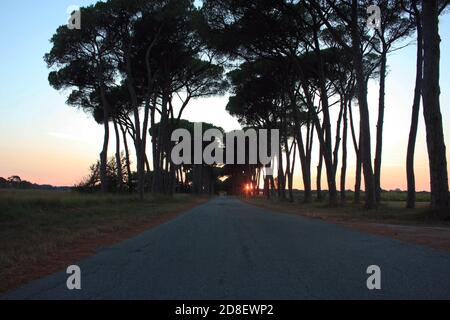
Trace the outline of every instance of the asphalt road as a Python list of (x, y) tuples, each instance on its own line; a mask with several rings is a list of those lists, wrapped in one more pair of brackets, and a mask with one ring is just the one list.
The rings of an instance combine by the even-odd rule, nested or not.
[[(247, 299), (375, 299), (393, 298), (397, 299), (436, 298), (450, 299), (450, 254), (427, 248), (403, 243), (392, 239), (364, 234), (336, 225), (286, 214), (275, 213), (246, 204), (232, 198), (221, 197), (190, 211), (176, 219), (119, 244), (99, 250), (96, 255), (80, 262), (82, 291), (69, 291), (66, 286), (67, 275), (63, 272), (39, 280), (0, 298), (7, 299)], [(381, 290), (368, 291), (366, 268), (371, 265), (378, 265), (381, 269)]]

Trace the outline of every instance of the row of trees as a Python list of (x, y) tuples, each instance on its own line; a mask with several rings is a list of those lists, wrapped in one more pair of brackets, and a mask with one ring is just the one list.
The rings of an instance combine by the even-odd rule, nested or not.
[[(446, 155), (439, 101), (439, 39), (438, 18), (450, 2), (442, 0), (372, 0), (381, 10), (380, 28), (368, 28), (367, 0), (258, 0), (204, 0), (200, 9), (190, 0), (109, 0), (80, 10), (83, 21), (82, 30), (70, 30), (64, 26), (60, 27), (52, 39), (53, 48), (44, 58), (53, 70), (48, 78), (56, 89), (71, 89), (68, 104), (80, 107), (92, 113), (96, 121), (104, 125), (104, 143), (98, 171), (103, 192), (108, 190), (107, 155), (110, 122), (114, 127), (117, 144), (116, 163), (121, 163), (121, 139), (125, 150), (125, 166), (117, 165), (117, 174), (131, 177), (130, 156), (127, 139), (131, 138), (135, 148), (139, 196), (144, 197), (146, 174), (152, 170), (151, 191), (172, 194), (178, 182), (195, 169), (190, 167), (185, 172), (171, 162), (171, 132), (181, 125), (182, 114), (192, 99), (223, 93), (231, 86), (231, 95), (227, 108), (246, 127), (281, 130), (280, 152), (285, 154), (277, 162), (277, 178), (265, 178), (265, 190), (277, 188), (279, 197), (292, 199), (295, 161), (299, 155), (306, 202), (312, 201), (312, 153), (314, 143), (320, 147), (316, 186), (318, 198), (322, 197), (321, 175), (324, 166), (330, 205), (336, 205), (339, 197), (346, 200), (347, 156), (351, 145), (356, 155), (355, 201), (359, 203), (364, 182), (365, 207), (371, 209), (380, 204), (386, 79), (389, 53), (399, 49), (406, 38), (417, 35), (417, 74), (407, 158), (408, 194), (408, 208), (415, 206), (414, 151), (421, 101), (425, 120), (431, 179), (432, 207), (441, 214), (448, 215), (449, 197)], [(368, 92), (368, 82), (371, 78), (379, 81), (379, 92), (376, 134), (370, 131)], [(227, 173), (248, 177), (259, 187), (261, 167), (226, 167)], [(152, 138), (151, 165), (146, 150), (147, 136)], [(334, 107), (339, 109), (336, 120), (331, 114)], [(336, 179), (339, 168), (340, 172), (339, 188)], [(375, 154), (371, 153), (375, 141)]]
[(41, 185), (24, 180), (23, 180), (18, 176), (12, 176), (6, 179), (2, 177), (0, 177), (0, 189), (26, 189), (24, 190), (30, 189), (51, 190), (56, 188), (50, 185)]
[[(283, 134), (282, 143), (286, 157), (278, 165), (278, 183), (282, 190), (286, 184), (292, 189), (292, 151), (299, 150), (306, 202), (311, 201), (311, 152), (315, 136), (320, 146), (320, 152), (317, 182), (320, 197), (320, 181), (322, 166), (325, 165), (330, 205), (336, 204), (338, 198), (336, 178), (341, 147), (342, 151), (340, 182), (341, 198), (345, 200), (345, 186), (349, 132), (357, 158), (356, 171), (355, 200), (359, 201), (362, 175), (364, 180), (366, 209), (374, 208), (380, 203), (384, 113), (388, 54), (401, 48), (402, 40), (417, 32), (417, 76), (407, 159), (408, 181), (408, 207), (415, 206), (414, 152), (420, 103), (422, 97), (423, 103), (431, 177), (432, 207), (448, 217), (449, 196), (446, 156), (439, 101), (439, 44), (438, 17), (448, 5), (448, 1), (413, 1), (385, 0), (373, 1), (381, 10), (381, 25), (373, 31), (367, 25), (367, 1), (282, 1), (206, 0), (203, 9), (205, 19), (202, 33), (216, 50), (229, 58), (243, 63), (230, 74), (234, 92), (227, 109), (244, 124), (264, 128), (279, 128)], [(368, 95), (368, 82), (371, 77), (379, 81), (378, 121), (375, 135), (370, 131)], [(339, 107), (339, 113), (333, 130), (330, 110), (335, 104)], [(355, 111), (359, 111), (359, 130), (354, 118)], [(375, 155), (372, 154), (372, 141), (375, 141)]]
[[(151, 190), (155, 192), (172, 193), (177, 168), (170, 162), (170, 131), (180, 120), (191, 99), (223, 93), (227, 85), (223, 78), (224, 69), (209, 53), (195, 26), (200, 14), (191, 0), (109, 0), (81, 9), (82, 30), (70, 30), (65, 26), (60, 26), (51, 40), (53, 47), (45, 57), (48, 66), (54, 69), (49, 76), (50, 84), (57, 89), (72, 89), (67, 104), (79, 107), (93, 114), (96, 121), (104, 125), (104, 141), (100, 158), (99, 173), (102, 191), (106, 192), (111, 188), (108, 184), (108, 148), (111, 122), (116, 136), (116, 163), (120, 164), (121, 136), (124, 143), (127, 175), (131, 177), (130, 154), (127, 138), (131, 138), (135, 149), (139, 197), (144, 198), (146, 174), (150, 169), (146, 148), (149, 129), (152, 137), (152, 160), (153, 176)], [(118, 180), (122, 181), (122, 166), (117, 165)], [(177, 103), (181, 105), (177, 114), (175, 108)], [(156, 130), (158, 119), (160, 124)]]

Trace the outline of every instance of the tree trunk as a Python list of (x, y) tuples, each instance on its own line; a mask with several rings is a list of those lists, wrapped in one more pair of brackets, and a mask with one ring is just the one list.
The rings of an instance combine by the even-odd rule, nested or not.
[[(362, 174), (362, 167), (363, 165), (361, 159), (360, 151), (359, 150), (356, 159), (356, 163), (355, 182), (355, 188), (354, 203), (358, 205), (361, 201), (361, 194)], [(361, 136), (359, 140), (360, 142), (361, 145)]]
[(415, 15), (416, 20), (417, 42), (416, 80), (412, 110), (412, 114), (410, 130), (408, 143), (406, 164), (407, 178), (407, 184), (408, 188), (406, 208), (415, 208), (416, 196), (414, 162), (414, 158), (416, 141), (419, 117), (423, 71), (423, 42), (422, 25), (419, 13)]
[(294, 202), (293, 186), (294, 180), (294, 176), (296, 161), (296, 154), (297, 144), (294, 138), (293, 145), (293, 157), (291, 170), (289, 174), (290, 175), (289, 186), (289, 196), (290, 202)]
[(113, 118), (113, 123), (115, 132), (116, 142), (116, 155), (115, 153), (116, 159), (116, 165), (117, 175), (118, 185), (118, 189), (120, 192), (123, 191), (123, 178), (122, 163), (120, 147), (120, 136), (118, 127), (117, 122), (115, 118)]
[[(330, 119), (328, 95), (326, 83), (325, 69), (321, 51), (320, 50), (320, 44), (317, 30), (314, 26), (313, 33), (314, 49), (319, 61), (319, 80), (320, 96), (322, 105), (323, 119), (323, 133), (322, 138), (324, 138), (323, 147), (322, 149), (325, 162), (328, 186), (329, 203), (332, 207), (337, 204), (336, 175), (336, 171), (333, 163), (331, 131), (331, 123)], [(315, 24), (315, 18), (313, 15), (313, 20)]]
[(144, 164), (144, 160), (143, 156), (145, 151), (143, 148), (141, 132), (141, 127), (139, 109), (139, 103), (137, 94), (134, 83), (134, 79), (132, 73), (130, 57), (127, 57), (126, 62), (126, 69), (127, 77), (126, 82), (129, 93), (131, 98), (133, 115), (134, 115), (135, 135), (134, 143), (135, 145), (137, 166), (138, 186), (138, 191), (140, 200), (144, 200), (145, 171)]
[(306, 148), (306, 168), (305, 172), (307, 176), (305, 180), (303, 180), (307, 182), (307, 186), (305, 186), (305, 203), (311, 203), (312, 201), (312, 188), (311, 165), (312, 153), (314, 138), (314, 133), (315, 127), (314, 123), (310, 123), (310, 117), (308, 113), (307, 135)]
[[(340, 185), (341, 200), (343, 203), (346, 199), (346, 181), (347, 159), (347, 151), (348, 129), (348, 107), (346, 103), (344, 107), (343, 121), (343, 125), (342, 156), (342, 164), (341, 168)], [(351, 102), (351, 97), (350, 100), (349, 105)]]
[(129, 149), (127, 140), (126, 129), (125, 130), (121, 124), (120, 123), (120, 127), (122, 134), (124, 145), (126, 161), (126, 167), (128, 179), (128, 190), (130, 193), (133, 192), (133, 187), (132, 176), (130, 158)]
[[(298, 111), (293, 100), (292, 104), (294, 109), (294, 119), (296, 136), (296, 140), (298, 143), (299, 154), (300, 160), (300, 164), (302, 172), (302, 176), (304, 189), (304, 202), (309, 204), (312, 200), (311, 173), (311, 163), (310, 136), (313, 137), (314, 135), (314, 129), (311, 130), (311, 126), (308, 118), (307, 128), (306, 147), (303, 140), (303, 134), (301, 128), (300, 121), (298, 115)], [(294, 159), (295, 162), (295, 156)]]
[(151, 120), (151, 126), (150, 130), (152, 138), (152, 155), (153, 169), (152, 182), (151, 189), (153, 193), (155, 190), (155, 182), (156, 178), (157, 170), (159, 167), (159, 162), (157, 142), (157, 136), (158, 132), (155, 130), (155, 126), (156, 122), (155, 117), (156, 109), (155, 111), (156, 106), (154, 106), (151, 110), (150, 118)]
[(284, 176), (284, 168), (283, 159), (282, 146), (280, 142), (279, 147), (279, 158), (277, 162), (278, 162), (278, 174), (277, 179), (278, 177), (277, 185), (278, 197), (281, 199), (286, 199), (285, 181)]
[(267, 200), (269, 199), (268, 188), (268, 180), (264, 175), (263, 180), (263, 198), (264, 196)]
[[(317, 132), (321, 150), (320, 153), (321, 155), (320, 172), (322, 168), (322, 160), (324, 160), (327, 173), (327, 178), (329, 194), (329, 202), (330, 206), (336, 205), (337, 201), (336, 181), (335, 172), (333, 169), (333, 163), (331, 145), (331, 127), (329, 117), (328, 102), (328, 98), (325, 85), (324, 84), (323, 63), (321, 63), (321, 74), (320, 78), (322, 79), (320, 86), (321, 86), (321, 99), (323, 107), (324, 117), (323, 123), (322, 125), (314, 107), (314, 104), (310, 95), (307, 81), (303, 73), (302, 67), (298, 63), (294, 63), (300, 75), (300, 80), (307, 103), (308, 111), (312, 118), (314, 126)], [(322, 198), (320, 190), (317, 190), (318, 194), (318, 201)], [(318, 53), (321, 60), (320, 49)], [(320, 180), (318, 186), (320, 189)], [(317, 39), (317, 34), (314, 35)], [(316, 40), (316, 47), (318, 46)], [(293, 60), (297, 62), (297, 59)]]
[(143, 152), (142, 148), (141, 139), (136, 139), (135, 145), (136, 153), (137, 168), (138, 184), (138, 189), (139, 199), (142, 200), (144, 199), (145, 177), (145, 167), (143, 162), (142, 161)]
[(303, 140), (303, 135), (300, 129), (299, 128), (297, 136), (297, 140), (299, 145), (300, 165), (301, 163), (302, 176), (304, 188), (304, 202), (306, 203), (310, 203), (312, 199), (311, 174), (310, 162), (308, 166), (307, 155), (308, 150), (305, 151), (305, 146)]
[(317, 197), (317, 201), (322, 201), (323, 199), (321, 184), (322, 173), (323, 159), (322, 149), (320, 147), (319, 154), (319, 163), (317, 167), (316, 187)]
[(293, 184), (291, 172), (291, 155), (292, 149), (289, 148), (288, 138), (286, 133), (285, 141), (286, 157), (286, 168), (285, 181), (287, 177), (288, 192), (289, 196), (289, 201), (292, 202), (294, 201), (293, 194)]
[(107, 161), (108, 157), (107, 152), (109, 141), (109, 126), (108, 121), (104, 121), (104, 137), (102, 150), (100, 154), (100, 170), (101, 192), (106, 194), (109, 190), (109, 183), (107, 173)]
[(101, 192), (106, 194), (109, 190), (109, 183), (107, 174), (108, 148), (110, 132), (109, 131), (109, 105), (106, 99), (105, 89), (102, 85), (100, 89), (103, 107), (104, 127), (104, 137), (102, 150), (100, 154), (100, 170)]
[(274, 177), (272, 174), (270, 177), (269, 175), (270, 184), (270, 188), (271, 196), (274, 197), (275, 195), (275, 184)]
[[(336, 180), (334, 168), (333, 163), (333, 157), (331, 149), (331, 133), (325, 134), (326, 129), (323, 129), (327, 126), (326, 123), (327, 122), (324, 118), (322, 126), (316, 112), (313, 107), (311, 99), (307, 93), (308, 108), (313, 117), (314, 125), (315, 126), (320, 145), (320, 161), (318, 169), (318, 182), (317, 198), (319, 201), (322, 200), (321, 186), (321, 181), (319, 181), (321, 178), (322, 165), (325, 163), (327, 177), (329, 200), (329, 205), (332, 206), (336, 205), (337, 201)], [(304, 84), (304, 92), (307, 92), (307, 88)], [(327, 134), (328, 138), (325, 137)]]
[(371, 142), (370, 125), (368, 104), (367, 97), (367, 84), (364, 72), (363, 57), (361, 50), (361, 37), (358, 23), (359, 19), (358, 6), (358, 0), (352, 0), (352, 18), (351, 33), (354, 58), (354, 63), (357, 87), (357, 94), (360, 112), (360, 120), (361, 142), (359, 148), (363, 170), (365, 186), (365, 205), (366, 209), (371, 209), (376, 208), (375, 189), (375, 181), (373, 172), (371, 150)]
[(166, 189), (164, 183), (165, 177), (164, 179), (165, 174), (164, 170), (165, 160), (166, 144), (168, 133), (168, 108), (169, 98), (166, 89), (163, 95), (162, 108), (161, 113), (161, 117), (159, 125), (158, 135), (156, 141), (155, 149), (156, 157), (154, 163), (157, 165), (154, 167), (153, 178), (152, 191), (156, 193), (164, 193)]
[(356, 156), (356, 165), (355, 176), (354, 199), (354, 203), (359, 205), (360, 201), (361, 179), (361, 174), (362, 164), (361, 162), (359, 146), (361, 142), (361, 135), (359, 136), (359, 140), (357, 140), (356, 135), (354, 122), (353, 117), (353, 111), (351, 101), (350, 102), (348, 108), (349, 113), (350, 123), (352, 138), (353, 143)]
[(336, 128), (335, 145), (333, 153), (333, 167), (335, 172), (337, 172), (338, 166), (338, 159), (339, 151), (341, 140), (341, 129), (342, 121), (344, 110), (346, 106), (346, 101), (341, 95), (341, 100), (340, 111), (338, 117)]
[(427, 142), (431, 182), (431, 205), (437, 215), (444, 218), (450, 217), (449, 202), (449, 194), (447, 164), (441, 112), (439, 99), (440, 93), (439, 79), (440, 55), (440, 41), (438, 25), (438, 0), (428, 0), (423, 2), (423, 28), (424, 62), (424, 68), (422, 88), (423, 108), (426, 128)]
[(382, 155), (383, 133), (384, 116), (385, 106), (385, 89), (386, 77), (387, 55), (387, 49), (383, 44), (383, 50), (381, 55), (380, 74), (379, 98), (378, 117), (376, 136), (376, 146), (374, 167), (375, 191), (375, 198), (378, 205), (381, 200), (381, 173)]
[[(150, 102), (148, 98), (145, 105), (144, 114), (144, 118), (142, 126), (141, 145), (141, 149), (140, 158), (138, 159), (141, 168), (141, 172), (139, 172), (140, 178), (139, 178), (141, 182), (139, 190), (140, 199), (143, 200), (145, 192), (145, 187), (147, 184), (147, 176), (146, 172), (150, 173), (150, 168), (146, 153), (147, 138), (148, 132), (149, 117), (150, 109)], [(147, 172), (146, 170), (147, 167)]]
[(147, 153), (145, 153), (144, 156), (145, 165), (145, 169), (147, 173), (151, 173), (151, 169), (149, 161), (147, 155)]

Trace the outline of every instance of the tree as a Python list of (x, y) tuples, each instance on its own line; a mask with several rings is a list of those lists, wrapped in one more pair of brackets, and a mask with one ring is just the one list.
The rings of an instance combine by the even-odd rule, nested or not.
[[(160, 39), (159, 32), (162, 23), (159, 13), (167, 2), (163, 1), (133, 0), (129, 1), (121, 0), (111, 0), (105, 3), (105, 9), (111, 21), (110, 29), (116, 32), (109, 32), (109, 38), (114, 44), (113, 57), (117, 64), (118, 70), (129, 95), (132, 114), (134, 118), (133, 131), (133, 139), (136, 152), (138, 187), (139, 196), (142, 201), (144, 197), (145, 182), (146, 136), (150, 111), (155, 94), (154, 83), (154, 76), (157, 72), (152, 69), (151, 55), (156, 44)], [(144, 107), (144, 117), (141, 121), (140, 108)]]
[(385, 106), (385, 91), (387, 72), (387, 58), (389, 53), (399, 49), (394, 47), (394, 44), (405, 37), (409, 36), (413, 26), (408, 18), (404, 16), (404, 11), (400, 0), (380, 0), (373, 3), (381, 8), (381, 19), (380, 28), (376, 29), (373, 46), (374, 50), (380, 55), (379, 62), (380, 66), (379, 77), (379, 93), (378, 116), (376, 135), (376, 143), (374, 169), (375, 189), (376, 202), (379, 204), (381, 200), (381, 179), (382, 157), (383, 134), (383, 130)]
[[(57, 90), (72, 88), (76, 88), (85, 95), (96, 94), (102, 105), (103, 119), (109, 119), (110, 108), (106, 96), (107, 89), (114, 80), (114, 67), (110, 57), (112, 43), (107, 37), (109, 22), (104, 10), (103, 3), (80, 9), (83, 17), (83, 28), (79, 30), (69, 30), (66, 25), (59, 27), (51, 40), (53, 46), (50, 52), (46, 54), (44, 58), (49, 68), (56, 68), (49, 75), (49, 82)], [(104, 140), (102, 150), (100, 154), (100, 169), (101, 189), (104, 193), (108, 190), (107, 179), (107, 153), (109, 138), (109, 122), (104, 120)]]
[[(193, 152), (198, 141), (196, 141), (195, 123), (180, 118), (178, 121), (169, 123), (168, 131), (170, 138), (175, 130), (180, 129), (188, 130), (187, 131), (191, 140), (187, 141), (178, 141), (174, 142), (171, 138), (169, 148), (171, 151), (176, 144), (181, 143), (190, 145), (191, 154), (187, 155), (183, 154), (183, 157), (189, 157), (189, 163), (185, 162), (180, 165), (176, 166), (172, 164), (172, 166), (175, 171), (175, 181), (171, 182), (173, 172), (169, 170), (162, 170), (161, 174), (163, 180), (166, 184), (166, 188), (173, 188), (173, 191), (167, 190), (168, 193), (172, 193), (180, 185), (179, 189), (185, 189), (190, 188), (194, 194), (215, 194), (216, 179), (218, 178), (217, 166), (223, 164), (217, 164), (208, 165), (204, 163), (201, 164), (195, 163), (195, 156)], [(214, 128), (223, 134), (224, 130), (209, 123), (198, 123), (202, 128), (201, 136), (202, 156), (206, 147), (214, 141), (203, 141), (203, 136), (206, 131)], [(156, 123), (150, 131), (150, 135), (152, 136), (154, 143), (159, 143), (159, 129), (162, 123)], [(164, 157), (167, 158), (171, 156), (170, 154)], [(152, 134), (156, 134), (155, 138)], [(183, 149), (183, 153), (187, 150)], [(155, 178), (154, 173), (152, 178)]]
[(426, 128), (427, 142), (430, 172), (431, 196), (431, 204), (437, 215), (446, 218), (450, 217), (449, 202), (449, 191), (446, 152), (439, 98), (440, 94), (439, 77), (440, 55), (440, 42), (438, 22), (439, 12), (438, 0), (430, 0), (422, 2), (423, 10), (423, 32), (424, 66), (422, 88), (423, 110)]
[[(150, 125), (153, 138), (153, 173), (152, 191), (159, 193), (171, 193), (173, 180), (163, 180), (164, 170), (169, 170), (174, 178), (176, 173), (167, 155), (170, 154), (169, 122), (179, 120), (188, 103), (194, 98), (218, 93), (222, 88), (221, 81), (223, 70), (210, 61), (202, 59), (203, 46), (196, 32), (193, 21), (196, 11), (192, 0), (111, 0), (106, 3), (106, 9), (112, 22), (111, 29), (119, 31), (111, 34), (115, 43), (114, 58), (117, 62), (121, 77), (128, 91), (131, 105), (131, 113), (134, 119), (133, 138), (136, 150), (138, 183), (138, 190), (141, 200), (144, 196), (146, 155), (147, 133)], [(174, 96), (180, 97), (182, 90), (186, 92), (180, 113), (174, 118), (173, 103)], [(160, 115), (160, 124), (154, 133), (157, 115)]]
[[(283, 167), (282, 151), (278, 160), (278, 189), (279, 197), (286, 198), (286, 184), (289, 190), (289, 200), (293, 202), (293, 171), (295, 163), (292, 159), (291, 155), (299, 128), (294, 125), (294, 113), (298, 107), (298, 101), (289, 101), (295, 93), (295, 83), (288, 71), (289, 67), (285, 59), (278, 61), (261, 59), (254, 62), (241, 64), (240, 68), (229, 73), (229, 77), (233, 90), (234, 95), (230, 97), (227, 107), (228, 112), (237, 117), (240, 123), (245, 126), (260, 129), (279, 129), (281, 134), (280, 149), (284, 149), (286, 164), (286, 172)], [(290, 147), (289, 140), (293, 140)]]
[(18, 176), (12, 176), (8, 178), (8, 182), (12, 184), (18, 184), (22, 182), (22, 179)]
[[(366, 8), (365, 1), (351, 0), (348, 1), (326, 0), (326, 6), (321, 6), (318, 1), (307, 1), (314, 8), (315, 12), (321, 19), (326, 27), (327, 31), (332, 37), (353, 59), (356, 83), (356, 94), (358, 101), (360, 113), (360, 137), (359, 154), (363, 169), (365, 188), (365, 208), (370, 209), (377, 207), (375, 192), (375, 181), (372, 163), (371, 148), (371, 135), (367, 94), (367, 81), (371, 72), (367, 72), (365, 65), (365, 59), (368, 40), (365, 13)], [(345, 32), (340, 32), (344, 27), (351, 32), (349, 38)]]
[[(310, 112), (311, 118), (320, 143), (327, 173), (327, 178), (330, 204), (334, 205), (336, 201), (336, 174), (333, 166), (330, 116), (329, 111), (330, 104), (328, 100), (332, 93), (329, 84), (327, 58), (332, 57), (337, 52), (326, 47), (321, 39), (322, 22), (317, 20), (310, 7), (303, 2), (294, 3), (290, 1), (265, 1), (253, 3), (246, 1), (216, 0), (210, 0), (205, 2), (203, 10), (205, 23), (203, 34), (214, 48), (221, 53), (238, 62), (245, 61), (250, 62), (260, 59), (273, 60), (286, 59), (291, 68), (295, 69), (297, 76), (296, 82), (298, 86), (296, 91), (301, 91), (304, 98), (304, 104)], [(314, 99), (317, 92), (322, 106), (323, 123), (321, 122), (314, 104)], [(308, 60), (314, 65), (312, 78), (308, 63), (301, 63), (302, 60)], [(292, 107), (296, 96), (291, 94)], [(278, 177), (282, 184), (283, 177)], [(304, 159), (300, 149), (301, 159)]]
[(9, 183), (8, 180), (4, 179), (6, 178), (0, 177), (0, 188), (7, 188), (9, 187)]
[(423, 35), (422, 20), (418, 0), (413, 0), (409, 2), (409, 6), (402, 1), (403, 9), (410, 14), (410, 19), (416, 28), (417, 46), (416, 71), (415, 88), (412, 109), (411, 122), (408, 142), (406, 162), (407, 184), (407, 197), (406, 208), (415, 208), (416, 194), (414, 164), (414, 157), (418, 125), (420, 108), (423, 73)]
[[(120, 177), (117, 176), (117, 167), (121, 166), (123, 171), (125, 164), (125, 158), (122, 156), (119, 158), (120, 162), (116, 164), (117, 158), (115, 157), (108, 159), (107, 166), (107, 177), (109, 181), (110, 192), (121, 192), (120, 185), (121, 187), (125, 181), (119, 181), (119, 179), (128, 179), (127, 174)], [(91, 165), (89, 175), (86, 177), (79, 183), (75, 186), (75, 190), (83, 192), (93, 192), (97, 191), (100, 187), (100, 163), (98, 160), (95, 164)]]
[[(154, 146), (154, 163), (155, 177), (152, 188), (154, 192), (161, 192), (171, 194), (176, 174), (176, 167), (171, 161), (170, 156), (170, 140), (169, 133), (170, 127), (176, 126), (189, 103), (193, 100), (199, 98), (222, 94), (226, 91), (227, 85), (223, 78), (224, 68), (213, 63), (212, 60), (204, 60), (199, 58), (201, 50), (192, 46), (188, 46), (177, 53), (173, 52), (162, 57), (160, 61), (168, 66), (161, 75), (161, 82), (165, 84), (160, 88), (161, 104), (159, 112), (161, 116), (160, 125), (154, 135), (158, 137), (157, 142)], [(169, 171), (169, 179), (166, 184), (161, 178), (164, 174), (164, 168)], [(181, 105), (177, 114), (174, 110), (177, 99)], [(169, 61), (177, 61), (183, 63), (175, 65), (166, 63)]]

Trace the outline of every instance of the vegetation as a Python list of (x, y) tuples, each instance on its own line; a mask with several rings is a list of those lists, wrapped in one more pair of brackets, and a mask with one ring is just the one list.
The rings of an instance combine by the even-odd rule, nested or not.
[(7, 179), (0, 177), (0, 189), (18, 189), (25, 190), (34, 189), (45, 190), (66, 189), (65, 187), (59, 188), (49, 185), (41, 185), (27, 181), (28, 180), (23, 180), (18, 176), (12, 176)]
[[(405, 208), (404, 204), (407, 196), (407, 192), (382, 192), (381, 195), (382, 204), (377, 208), (376, 215), (369, 211), (361, 211), (361, 207), (350, 202), (341, 204), (332, 208), (322, 202), (314, 202), (305, 204), (300, 201), (289, 202), (272, 199), (268, 200), (261, 197), (255, 197), (245, 200), (251, 203), (269, 209), (289, 213), (297, 214), (305, 217), (339, 222), (376, 223), (393, 224), (417, 226), (440, 226), (448, 227), (450, 223), (429, 215), (431, 210), (428, 204), (430, 200), (430, 194), (418, 193), (416, 208), (412, 209)], [(294, 194), (300, 196), (296, 190)], [(371, 224), (363, 224), (368, 227)]]
[[(374, 1), (382, 13), (380, 24), (374, 31), (367, 27), (366, 2), (354, 0), (348, 1), (260, 1), (256, 3), (227, 0), (210, 0), (205, 2), (203, 10), (205, 18), (202, 33), (216, 51), (234, 60), (243, 62), (238, 70), (230, 73), (234, 96), (230, 99), (229, 108), (244, 124), (253, 126), (279, 128), (283, 133), (285, 159), (278, 164), (278, 197), (285, 198), (286, 179), (290, 195), (288, 200), (293, 201), (292, 192), (291, 174), (295, 161), (289, 152), (299, 149), (306, 203), (311, 202), (311, 146), (315, 136), (320, 146), (319, 164), (317, 172), (317, 198), (322, 198), (320, 182), (323, 164), (326, 170), (329, 204), (334, 207), (337, 203), (337, 189), (336, 176), (341, 152), (341, 201), (346, 199), (345, 182), (347, 159), (348, 131), (350, 126), (354, 148), (357, 156), (355, 195), (355, 203), (360, 201), (361, 175), (364, 179), (365, 191), (364, 201), (367, 209), (377, 208), (381, 203), (381, 180), (385, 86), (388, 53), (401, 48), (396, 45), (417, 29), (418, 39), (418, 76), (416, 94), (414, 101), (407, 169), (410, 194), (415, 194), (412, 165), (414, 156), (415, 135), (417, 130), (417, 109), (422, 95), (425, 118), (432, 175), (431, 202), (435, 214), (448, 219), (450, 214), (446, 156), (439, 102), (439, 70), (438, 17), (448, 5), (448, 1)], [(372, 159), (372, 135), (369, 123), (370, 114), (367, 97), (367, 82), (371, 77), (379, 80), (378, 122), (376, 136), (375, 157)], [(332, 127), (331, 110), (334, 105), (338, 105), (340, 109), (335, 128)], [(431, 36), (426, 40), (421, 36), (425, 18)], [(354, 103), (359, 107), (359, 129), (355, 121)], [(414, 197), (408, 197), (408, 207), (414, 208)], [(428, 57), (426, 63), (422, 58), (422, 52)], [(420, 80), (428, 75), (430, 82)], [(287, 144), (288, 140), (292, 141), (292, 148)]]
[[(51, 39), (51, 50), (43, 57), (50, 70), (48, 80), (53, 89), (69, 92), (66, 104), (86, 111), (103, 129), (103, 140), (98, 162), (92, 165), (90, 175), (72, 190), (50, 192), (18, 189), (39, 189), (52, 187), (35, 185), (16, 176), (0, 180), (0, 292), (44, 274), (35, 265), (44, 264), (46, 273), (50, 273), (89, 253), (100, 245), (113, 242), (168, 219), (177, 211), (203, 201), (201, 194), (211, 195), (223, 191), (230, 194), (256, 196), (253, 202), (317, 217), (341, 217), (373, 220), (423, 222), (450, 219), (450, 204), (446, 152), (440, 102), (440, 55), (439, 16), (448, 9), (449, 0), (374, 0), (373, 4), (379, 6), (382, 14), (379, 28), (368, 28), (367, 0), (259, 0), (205, 0), (199, 3), (193, 0), (106, 0), (81, 8), (82, 26), (80, 30), (59, 26)], [(245, 162), (236, 165), (175, 163), (170, 155), (179, 142), (170, 139), (175, 129), (184, 129), (193, 134), (194, 124), (182, 118), (192, 99), (230, 94), (227, 109), (247, 129), (278, 129), (280, 134), (279, 156), (273, 175), (269, 175), (266, 167)], [(397, 50), (410, 38), (417, 39), (417, 52), (415, 90), (411, 92), (412, 110), (406, 165), (408, 192), (386, 192), (382, 190), (383, 135), (386, 83), (390, 53)], [(414, 154), (421, 105), (427, 136), (431, 193), (416, 193), (414, 173)], [(369, 110), (368, 85), (369, 80), (379, 81), (377, 110)], [(352, 191), (347, 190), (348, 154), (355, 153), (355, 185)], [(294, 190), (296, 165), (301, 167), (303, 191)], [(108, 154), (111, 134), (115, 136), (115, 155)], [(369, 118), (377, 116), (377, 131), (372, 133)], [(319, 158), (314, 181), (312, 163), (314, 156)], [(224, 130), (212, 124), (203, 123), (203, 129)], [(326, 176), (326, 186), (321, 185), (322, 173)], [(203, 142), (202, 151), (208, 146)]]
[[(346, 190), (348, 155), (352, 148), (356, 156), (356, 166), (353, 202), (357, 205), (362, 199), (366, 209), (377, 209), (382, 201), (383, 126), (386, 106), (385, 95), (389, 53), (401, 49), (406, 40), (417, 35), (417, 71), (406, 165), (408, 184), (407, 208), (414, 208), (416, 201), (414, 170), (414, 155), (420, 106), (422, 100), (430, 166), (431, 211), (442, 218), (450, 218), (447, 163), (439, 98), (439, 15), (444, 13), (450, 1), (440, 0), (378, 0), (372, 2), (381, 10), (380, 24), (370, 29), (367, 11), (367, 1), (359, 0), (258, 1), (234, 0), (204, 0), (197, 8), (193, 0), (108, 0), (81, 9), (83, 24), (82, 30), (70, 30), (64, 26), (59, 27), (51, 40), (53, 49), (44, 57), (50, 69), (49, 82), (56, 90), (71, 89), (67, 103), (92, 113), (95, 120), (104, 127), (104, 141), (98, 165), (94, 167), (96, 184), (104, 193), (114, 191), (136, 191), (142, 201), (146, 191), (170, 195), (177, 191), (190, 189), (198, 193), (211, 193), (211, 181), (199, 184), (201, 173), (196, 166), (176, 165), (171, 158), (171, 152), (175, 145), (170, 136), (174, 129), (179, 127), (184, 112), (192, 99), (230, 93), (227, 109), (247, 128), (280, 130), (280, 154), (274, 176), (269, 176), (262, 166), (237, 165), (223, 168), (222, 175), (209, 166), (207, 176), (213, 180), (229, 178), (232, 193), (241, 193), (249, 186), (254, 194), (259, 194), (260, 184), (264, 181), (263, 191), (266, 196), (295, 201), (293, 189), (296, 158), (300, 160), (304, 191), (303, 202), (312, 203), (314, 188), (318, 200), (322, 200), (326, 188), (328, 204), (332, 207), (348, 200), (350, 195)], [(371, 132), (369, 119), (374, 116), (368, 102), (368, 83), (370, 79), (378, 80), (379, 86), (376, 133)], [(111, 122), (116, 136), (116, 152), (114, 162), (107, 157)], [(320, 146), (315, 189), (312, 180), (312, 162), (314, 145)], [(132, 172), (129, 145), (135, 146), (136, 172)], [(322, 171), (326, 175), (327, 187), (321, 185)], [(151, 136), (151, 154), (146, 150), (147, 141)]]
[(119, 241), (169, 219), (176, 213), (196, 204), (200, 203), (206, 199), (187, 195), (176, 195), (169, 200), (163, 196), (148, 196), (144, 202), (137, 201), (137, 195), (112, 195), (82, 194), (74, 192), (27, 190), (0, 190), (0, 293), (24, 283), (67, 267), (71, 263), (95, 252), (99, 246), (106, 245)]

